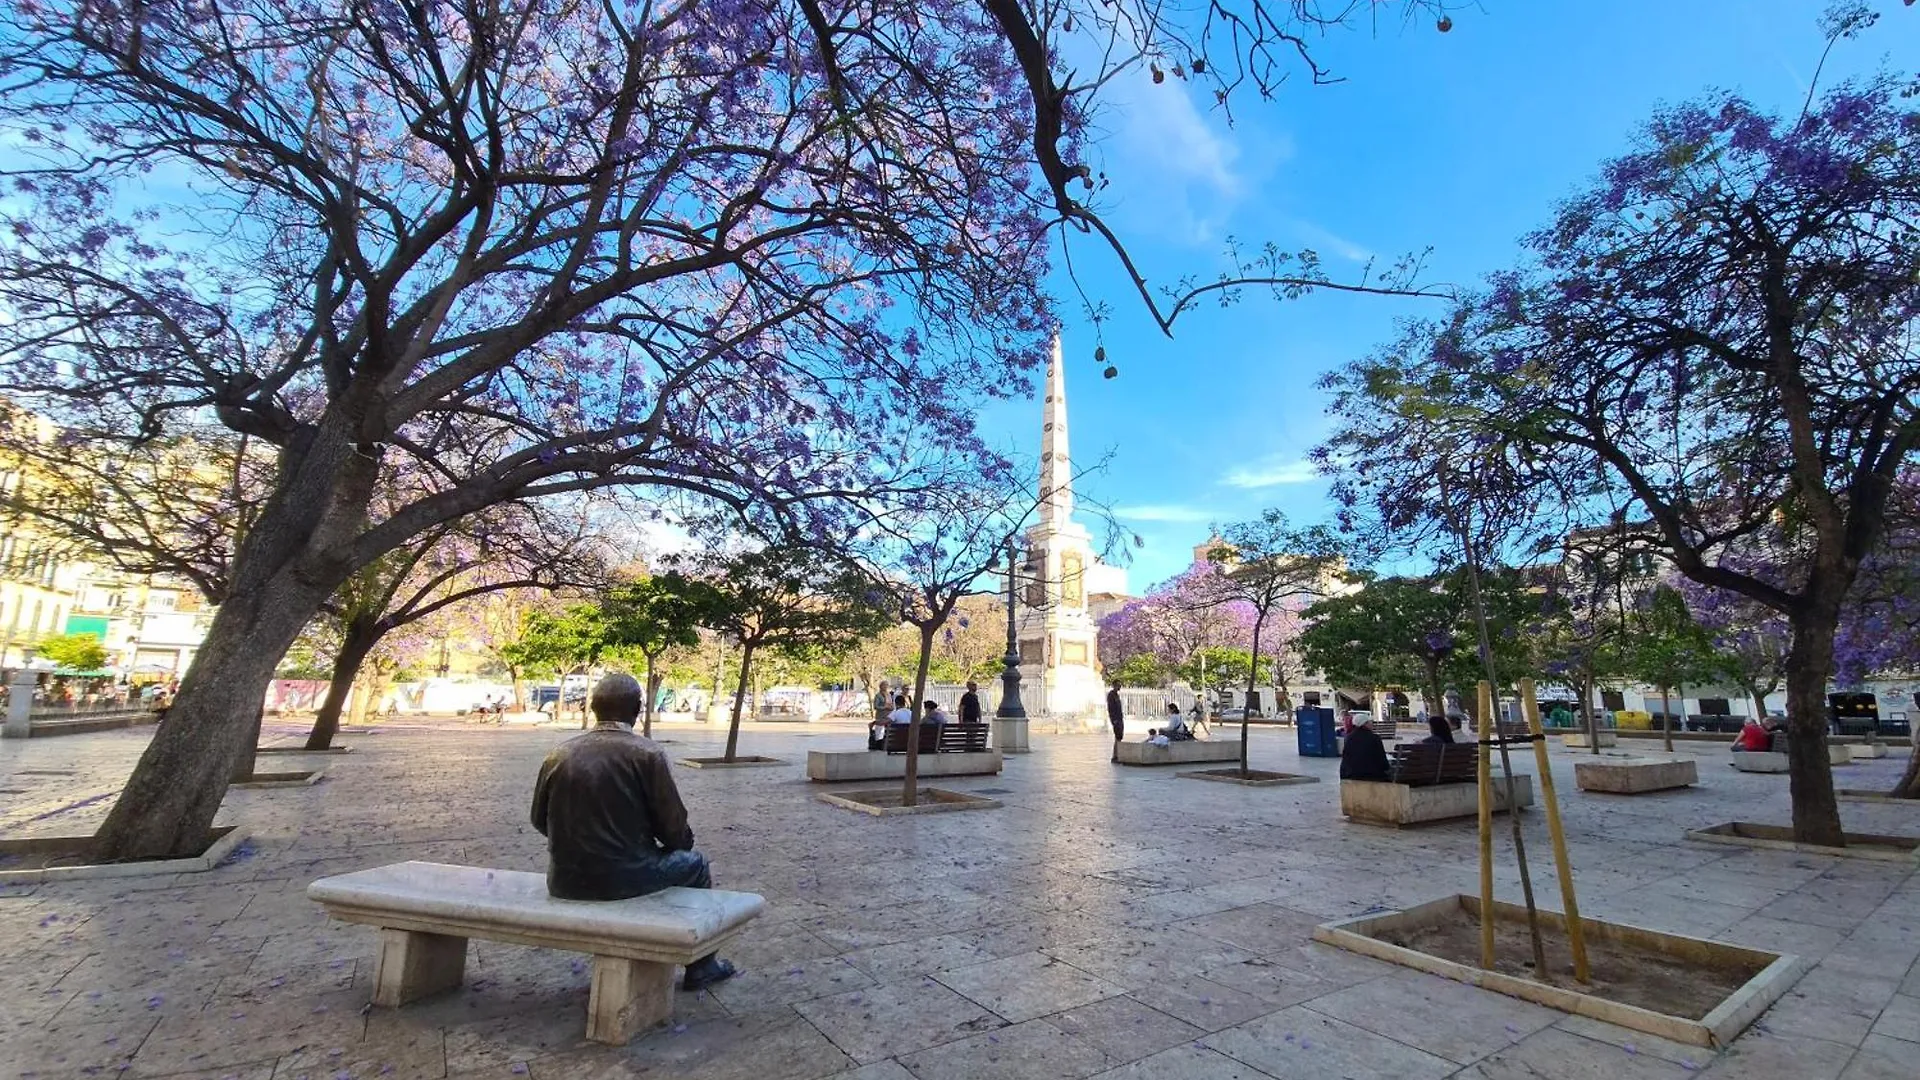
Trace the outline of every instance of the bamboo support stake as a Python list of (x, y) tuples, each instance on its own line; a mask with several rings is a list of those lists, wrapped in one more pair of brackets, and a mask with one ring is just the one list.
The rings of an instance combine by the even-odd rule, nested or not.
[(1589, 982), (1590, 971), (1573, 878), (1545, 742), (1538, 712), (1533, 679), (1519, 681), (1523, 710), (1533, 739), (1541, 785), (1541, 795), (1545, 806), (1565, 913), (1565, 918), (1576, 979), (1583, 984)]
[(1492, 812), (1493, 806), (1492, 770), (1490, 757), (1491, 741), (1498, 729), (1492, 720), (1491, 684), (1483, 680), (1479, 683), (1478, 692), (1477, 758), (1480, 879), (1480, 909), (1481, 967), (1491, 970), (1495, 962), (1494, 883), (1492, 842), (1493, 838)]

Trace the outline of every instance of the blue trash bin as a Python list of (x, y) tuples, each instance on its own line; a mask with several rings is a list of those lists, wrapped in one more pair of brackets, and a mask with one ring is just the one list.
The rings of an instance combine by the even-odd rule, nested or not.
[(1303, 706), (1295, 711), (1299, 754), (1303, 757), (1339, 757), (1337, 731), (1333, 710), (1325, 707)]

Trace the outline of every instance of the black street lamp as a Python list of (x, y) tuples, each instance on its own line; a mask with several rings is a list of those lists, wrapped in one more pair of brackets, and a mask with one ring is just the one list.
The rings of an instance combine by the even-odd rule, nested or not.
[(1020, 687), (1019, 656), (1016, 622), (1016, 599), (1017, 567), (1013, 537), (1009, 535), (1006, 540), (1007, 578), (1007, 634), (1002, 676), (1003, 688), (1001, 699), (995, 714), (996, 719), (1024, 721), (1028, 718), (1021, 697)]

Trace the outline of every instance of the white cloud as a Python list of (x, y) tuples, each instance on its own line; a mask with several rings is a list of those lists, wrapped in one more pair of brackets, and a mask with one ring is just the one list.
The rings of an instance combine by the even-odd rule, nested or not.
[(1222, 479), (1221, 483), (1234, 488), (1253, 489), (1315, 482), (1322, 478), (1313, 463), (1304, 459), (1286, 459), (1278, 457), (1270, 457), (1232, 469)]
[(1353, 262), (1363, 263), (1374, 258), (1375, 252), (1309, 221), (1294, 218), (1290, 224), (1293, 231), (1308, 245), (1324, 256), (1329, 254)]
[[(1219, 114), (1203, 111), (1191, 84), (1171, 77), (1154, 85), (1145, 71), (1135, 70), (1115, 81), (1104, 95), (1100, 119), (1114, 134), (1104, 143), (1105, 167), (1115, 183), (1110, 196), (1134, 228), (1148, 228), (1169, 240), (1207, 247), (1219, 243), (1235, 210), (1253, 188), (1240, 145)], [(1261, 148), (1261, 159), (1282, 159), (1291, 152), (1285, 138), (1271, 138)]]
[(1153, 504), (1149, 505), (1115, 507), (1113, 513), (1118, 518), (1135, 521), (1183, 523), (1208, 522), (1217, 516), (1214, 512), (1203, 508), (1174, 504)]

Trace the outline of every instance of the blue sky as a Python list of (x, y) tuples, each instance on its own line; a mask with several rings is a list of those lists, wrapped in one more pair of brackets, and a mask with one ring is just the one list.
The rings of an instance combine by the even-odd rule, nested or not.
[[(1442, 36), (1428, 21), (1330, 37), (1317, 54), (1346, 82), (1318, 88), (1295, 80), (1271, 102), (1240, 103), (1235, 125), (1185, 99), (1176, 81), (1127, 85), (1104, 116), (1099, 158), (1113, 181), (1101, 204), (1155, 281), (1218, 273), (1226, 238), (1318, 249), (1331, 276), (1351, 279), (1370, 254), (1385, 264), (1401, 253), (1432, 247), (1426, 281), (1470, 283), (1515, 261), (1519, 236), (1548, 220), (1555, 203), (1587, 183), (1658, 106), (1724, 88), (1779, 112), (1798, 111), (1822, 49), (1816, 0), (1482, 0)], [(1302, 523), (1330, 517), (1325, 485), (1301, 459), (1329, 426), (1316, 377), (1384, 341), (1399, 318), (1439, 312), (1439, 301), (1318, 295), (1286, 303), (1263, 297), (1183, 316), (1171, 341), (1158, 333), (1109, 256), (1076, 240), (1081, 282), (1115, 308), (1104, 339), (1121, 376), (1104, 381), (1093, 357), (1094, 337), (1076, 302), (1062, 306), (1074, 457), (1082, 465), (1111, 453), (1107, 471), (1084, 482), (1145, 540), (1128, 569), (1134, 593), (1183, 568), (1211, 522), (1239, 520), (1277, 506)], [(1823, 87), (1884, 65), (1911, 75), (1920, 64), (1920, 6), (1873, 0), (1881, 21), (1862, 38), (1838, 45), (1820, 81)], [(994, 437), (1038, 454), (1038, 399), (996, 406), (982, 420)], [(1059, 272), (1055, 292), (1069, 297), (1070, 284)]]

